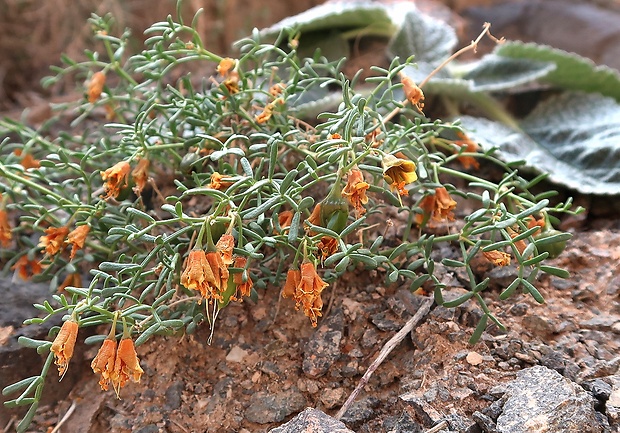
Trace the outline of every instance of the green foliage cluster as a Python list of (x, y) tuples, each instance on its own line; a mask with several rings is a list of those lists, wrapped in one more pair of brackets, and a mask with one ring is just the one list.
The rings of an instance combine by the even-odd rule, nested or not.
[[(93, 16), (91, 23), (104, 50), (87, 53), (87, 61), (78, 62), (65, 58), (66, 67), (57, 69), (49, 84), (70, 73), (89, 82), (84, 99), (72, 107), (78, 113), (70, 129), (51, 137), (12, 120), (1, 120), (0, 190), (4, 215), (2, 261), (5, 273), (13, 269), (25, 276), (48, 281), (54, 293), (50, 300), (36, 306), (44, 315), (26, 322), (39, 325), (55, 316), (73, 317), (81, 327), (113, 325), (120, 317), (138, 346), (154, 336), (193, 333), (205, 321), (212, 327), (228, 303), (244, 296), (257, 300), (257, 291), (291, 287), (297, 305), (315, 322), (321, 311), (320, 291), (351, 269), (375, 270), (389, 284), (407, 284), (413, 292), (421, 287), (431, 291), (437, 303), (451, 308), (472, 299), (484, 312), (471, 341), (477, 341), (489, 320), (503, 327), (485, 301), (489, 278), (480, 279), (471, 266), (478, 257), (491, 257), (498, 266), (512, 258), (519, 274), (498, 296), (506, 300), (518, 290), (529, 292), (539, 303), (544, 301), (535, 284), (541, 272), (566, 277), (568, 273), (544, 262), (557, 251), (547, 248), (570, 239), (570, 234), (552, 231), (553, 214), (572, 212), (570, 202), (550, 206), (552, 191), (536, 194), (530, 190), (546, 176), (528, 180), (517, 172), (520, 162), (506, 163), (496, 157), (494, 147), (479, 152), (470, 147), (459, 123), (430, 119), (402, 99), (401, 73), (411, 67), (410, 59), (394, 58), (387, 69), (373, 66), (371, 78), (347, 77), (342, 73), (344, 59), (331, 61), (319, 55), (300, 57), (293, 33), (281, 32), (274, 43), (263, 42), (260, 32), (238, 42), (239, 58), (226, 60), (204, 47), (194, 25), (168, 18), (147, 30), (146, 48), (139, 54), (127, 55), (128, 35), (115, 36), (111, 19)], [(42, 372), (3, 389), (5, 395), (18, 393), (6, 406), (31, 405), (18, 430), (24, 431), (34, 416), (53, 357), (51, 341), (20, 338), (21, 343), (48, 357)], [(445, 285), (435, 273), (437, 246), (446, 243), (454, 245), (460, 257), (438, 260), (445, 268), (466, 270), (469, 288), (465, 295), (445, 303)], [(211, 283), (202, 263), (199, 275), (187, 273), (194, 265), (187, 257), (195, 250), (225, 259), (218, 282)], [(337, 108), (312, 118), (303, 117), (317, 92), (327, 89), (341, 98)], [(473, 168), (479, 162), (497, 165), (505, 173), (498, 182), (480, 177)], [(287, 280), (290, 271), (311, 270), (314, 282)], [(227, 256), (218, 245), (224, 236), (232, 236), (234, 247)], [(209, 77), (187, 72), (219, 66), (219, 73)], [(217, 285), (217, 296), (204, 296), (207, 283)], [(463, 215), (458, 205), (467, 200), (474, 210)], [(102, 343), (105, 334), (86, 339), (88, 344)], [(88, 225), (88, 233), (80, 239), (74, 230)], [(389, 217), (405, 221), (398, 225), (384, 224)], [(387, 115), (397, 108), (399, 115), (391, 121)]]

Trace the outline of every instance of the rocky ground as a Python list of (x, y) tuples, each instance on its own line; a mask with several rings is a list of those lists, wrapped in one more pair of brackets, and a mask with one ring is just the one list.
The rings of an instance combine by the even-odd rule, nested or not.
[[(618, 349), (620, 345), (620, 275), (616, 271), (620, 256), (620, 226), (615, 222), (599, 222), (596, 227), (581, 227), (563, 255), (553, 263), (571, 270), (571, 279), (546, 278), (539, 284), (547, 303), (538, 306), (528, 295), (519, 295), (509, 303), (495, 301), (499, 288), (514, 268), (488, 269), (496, 287), (486, 291), (486, 300), (508, 330), (490, 327), (476, 346), (466, 343), (481, 312), (470, 302), (454, 310), (436, 306), (380, 366), (341, 421), (354, 432), (424, 432), (442, 421), (448, 422), (445, 431), (471, 432), (516, 431), (592, 432), (619, 431), (620, 382)], [(145, 373), (140, 384), (124, 388), (121, 401), (101, 391), (88, 365), (97, 348), (79, 346), (68, 376), (59, 385), (52, 380), (46, 390), (46, 404), (41, 408), (30, 431), (46, 431), (71, 411), (60, 432), (259, 432), (274, 429), (309, 406), (334, 416), (386, 341), (405, 324), (425, 299), (403, 288), (382, 286), (380, 277), (361, 273), (349, 276), (332, 289), (329, 311), (316, 329), (274, 290), (263, 292), (259, 303), (232, 304), (219, 319), (212, 345), (208, 345), (209, 330), (205, 325), (194, 337), (154, 339), (138, 349)], [(7, 287), (18, 310), (3, 303), (2, 381), (24, 377), (36, 371), (37, 356), (28, 349), (17, 349), (16, 336), (31, 333), (33, 329), (17, 327), (28, 302), (48, 288), (34, 285), (24, 297), (22, 282)], [(548, 430), (522, 427), (524, 422), (557, 424), (561, 427)], [(461, 284), (457, 275), (446, 274), (456, 295)], [(16, 415), (5, 410), (3, 422)], [(305, 431), (283, 427), (279, 431)], [(8, 336), (7, 326), (17, 328)], [(304, 412), (305, 419), (317, 415)]]

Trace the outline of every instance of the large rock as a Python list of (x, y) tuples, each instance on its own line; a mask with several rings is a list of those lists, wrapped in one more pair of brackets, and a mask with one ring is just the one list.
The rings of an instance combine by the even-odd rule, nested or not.
[(345, 424), (314, 408), (307, 408), (302, 412), (285, 424), (269, 431), (269, 433), (355, 433), (346, 427)]
[(517, 379), (507, 385), (503, 409), (497, 420), (497, 431), (501, 433), (524, 433), (528, 432), (549, 433), (603, 433), (603, 428), (597, 419), (594, 407), (594, 398), (581, 387), (565, 378), (555, 371), (543, 366), (537, 366), (517, 372)]

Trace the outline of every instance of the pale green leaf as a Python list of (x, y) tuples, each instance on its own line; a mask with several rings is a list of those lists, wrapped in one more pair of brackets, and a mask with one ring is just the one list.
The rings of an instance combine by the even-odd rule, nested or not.
[(620, 72), (605, 66), (598, 66), (591, 61), (576, 54), (539, 44), (518, 42), (509, 42), (498, 46), (495, 51), (495, 55), (517, 59), (527, 59), (555, 63), (557, 68), (545, 76), (541, 81), (564, 89), (588, 92), (597, 92), (620, 101)]
[(542, 78), (549, 75), (549, 73), (556, 69), (556, 64), (552, 62), (548, 62), (525, 59), (516, 59), (503, 57), (491, 54), (483, 57), (480, 61), (475, 63), (473, 68), (461, 77), (471, 83), (471, 92), (489, 91), (488, 92), (512, 89)]
[(612, 99), (595, 94), (571, 93), (557, 96), (539, 105), (521, 124), (522, 131), (517, 131), (501, 124), (484, 119), (468, 117), (462, 118), (462, 122), (471, 137), (479, 142), (484, 148), (497, 147), (501, 158), (507, 161), (523, 160), (530, 167), (539, 172), (550, 173), (549, 180), (583, 193), (590, 194), (613, 195), (620, 194), (620, 105)]

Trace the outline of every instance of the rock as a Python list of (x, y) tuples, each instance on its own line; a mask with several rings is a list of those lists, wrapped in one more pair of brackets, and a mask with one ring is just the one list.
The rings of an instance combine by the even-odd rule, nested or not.
[(344, 328), (344, 315), (342, 309), (337, 309), (334, 313), (324, 320), (314, 333), (306, 345), (302, 365), (303, 372), (310, 378), (317, 378), (326, 374), (330, 368), (339, 357), (341, 353), (340, 345), (342, 340)]
[(345, 424), (314, 408), (307, 408), (288, 422), (280, 426), (269, 431), (269, 433), (355, 433), (347, 428)]
[(321, 402), (325, 407), (327, 409), (332, 409), (340, 405), (344, 402), (345, 393), (343, 388), (336, 388), (332, 389), (326, 389), (321, 393), (320, 398)]
[(477, 411), (472, 414), (472, 418), (473, 418), (484, 433), (497, 433), (496, 423), (489, 417), (478, 411)]
[(421, 421), (424, 426), (429, 427), (433, 426), (443, 418), (441, 414), (432, 407), (425, 399), (420, 397), (417, 392), (410, 392), (400, 396), (400, 399), (412, 407), (416, 415), (417, 419)]
[(293, 413), (301, 411), (306, 404), (305, 397), (301, 394), (297, 388), (294, 387), (288, 390), (275, 394), (264, 392), (258, 392), (252, 395), (250, 399), (250, 403), (244, 414), (247, 420), (255, 423), (264, 424), (283, 421), (282, 420)]
[(602, 402), (606, 402), (610, 397), (612, 393), (612, 385), (600, 378), (586, 381), (581, 384), (584, 389), (591, 392), (594, 397), (598, 400)]
[(374, 397), (367, 397), (352, 404), (342, 417), (342, 421), (348, 425), (353, 426), (357, 426), (375, 416), (375, 408), (377, 408), (381, 402), (380, 400)]
[(385, 420), (383, 424), (383, 431), (393, 433), (423, 433), (423, 427), (414, 420), (411, 417), (407, 412), (403, 412), (400, 416), (396, 416), (390, 417)]
[(535, 432), (556, 433), (598, 433), (604, 431), (596, 416), (593, 397), (576, 384), (563, 377), (557, 372), (542, 366), (535, 366), (530, 368), (519, 371), (515, 380), (509, 384), (503, 409), (497, 420), (497, 431), (501, 433), (516, 433)]
[(476, 422), (471, 420), (456, 413), (453, 413), (445, 417), (445, 421), (447, 422), (450, 429), (459, 433), (479, 433), (480, 429)]
[(471, 365), (475, 366), (480, 365), (483, 361), (483, 357), (478, 353), (474, 351), (472, 351), (468, 353), (466, 357), (466, 361)]
[(620, 322), (620, 317), (615, 315), (598, 315), (589, 320), (581, 321), (580, 324), (581, 328), (594, 330), (601, 331), (610, 331), (614, 330), (614, 326)]
[(248, 355), (248, 351), (247, 351), (236, 345), (234, 346), (233, 346), (229, 352), (226, 357), (226, 361), (239, 363)]
[(165, 408), (171, 411), (178, 409), (181, 407), (182, 400), (181, 399), (182, 393), (185, 387), (184, 383), (181, 381), (176, 381), (170, 386), (166, 389), (165, 394), (165, 401), (166, 399)]

